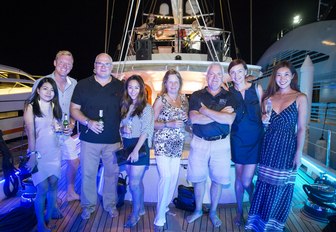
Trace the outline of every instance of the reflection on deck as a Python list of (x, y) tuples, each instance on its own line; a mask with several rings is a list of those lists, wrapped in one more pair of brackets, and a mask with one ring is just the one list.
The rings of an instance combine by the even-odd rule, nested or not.
[[(64, 173), (66, 165), (62, 164), (62, 176), (59, 185), (59, 189), (58, 196), (61, 210), (65, 218), (54, 221), (56, 227), (55, 231), (128, 231), (128, 229), (124, 229), (123, 225), (128, 216), (131, 211), (131, 203), (127, 200), (125, 205), (120, 210), (120, 216), (114, 219), (110, 218), (107, 213), (103, 209), (100, 197), (95, 211), (89, 220), (81, 220), (81, 209), (79, 201), (69, 202), (66, 201), (66, 186)], [(219, 205), (218, 211), (223, 224), (220, 228), (214, 228), (207, 214), (200, 219), (193, 223), (187, 224), (184, 218), (191, 213), (174, 208), (173, 203), (170, 208), (171, 210), (167, 215), (166, 231), (172, 231), (176, 232), (183, 231), (198, 231), (202, 232), (207, 231), (244, 231), (244, 228), (239, 228), (234, 225), (233, 220), (236, 214), (236, 205), (232, 203), (228, 203)], [(292, 209), (286, 224), (287, 231), (299, 231), (315, 232), (320, 231), (324, 228), (326, 224), (312, 220), (304, 216), (301, 212), (302, 207), (307, 198), (302, 189), (302, 184), (312, 183), (313, 179), (300, 170), (296, 182), (294, 196), (292, 203)], [(153, 231), (153, 223), (156, 211), (156, 206), (154, 202), (146, 202), (146, 213), (141, 219), (135, 228), (132, 228), (131, 231)], [(0, 204), (1, 214), (9, 210), (20, 205), (20, 198), (16, 197), (3, 200)], [(76, 180), (75, 187), (78, 192), (80, 192), (81, 179), (81, 175), (79, 170)], [(244, 202), (244, 213), (246, 218), (249, 207), (249, 202)], [(155, 161), (151, 160), (152, 164)], [(149, 189), (144, 190), (148, 192)]]

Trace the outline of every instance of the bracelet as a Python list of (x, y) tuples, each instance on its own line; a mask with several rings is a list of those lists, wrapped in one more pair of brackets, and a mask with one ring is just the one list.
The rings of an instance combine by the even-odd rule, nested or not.
[(28, 157), (29, 156), (33, 154), (35, 154), (37, 159), (40, 159), (41, 157), (40, 153), (37, 151), (32, 151), (28, 153)]
[(87, 117), (85, 121), (85, 126), (89, 127), (88, 126), (89, 122), (90, 121)]

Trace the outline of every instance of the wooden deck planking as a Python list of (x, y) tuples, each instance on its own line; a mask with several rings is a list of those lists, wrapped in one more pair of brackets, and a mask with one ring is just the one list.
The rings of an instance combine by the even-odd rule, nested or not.
[[(98, 202), (96, 210), (89, 220), (81, 220), (81, 214), (82, 210), (79, 201), (66, 202), (66, 186), (64, 172), (66, 167), (63, 164), (61, 181), (59, 183), (59, 188), (58, 197), (61, 201), (60, 209), (64, 216), (64, 218), (54, 221), (56, 226), (55, 232), (72, 231), (117, 231), (115, 232), (124, 231), (126, 232), (131, 231), (139, 232), (138, 231), (153, 232), (153, 226), (156, 210), (156, 204), (150, 203), (145, 204), (146, 213), (135, 227), (130, 229), (122, 227), (131, 211), (131, 202), (125, 201), (125, 205), (120, 208), (120, 215), (116, 218), (110, 218), (107, 212), (103, 209), (100, 195), (98, 198)], [(209, 217), (206, 213), (201, 218), (193, 223), (189, 224), (185, 221), (186, 216), (190, 215), (190, 212), (180, 210), (171, 205), (171, 210), (167, 215), (166, 231), (182, 232), (225, 231), (230, 231), (237, 232), (244, 231), (244, 226), (238, 227), (234, 225), (234, 218), (236, 215), (236, 204), (227, 204), (225, 205), (219, 205), (218, 212), (223, 224), (220, 228), (214, 228)], [(292, 209), (286, 224), (287, 231), (296, 232), (306, 231), (309, 232), (317, 232), (322, 231), (326, 224), (317, 222), (306, 218), (300, 211), (307, 197), (302, 189), (302, 185), (306, 183), (299, 175), (295, 187), (292, 205)], [(1, 214), (20, 205), (20, 196), (3, 200), (0, 204)], [(80, 188), (80, 171), (75, 184), (75, 189), (79, 192)], [(246, 220), (249, 207), (249, 203), (244, 203), (244, 217)]]

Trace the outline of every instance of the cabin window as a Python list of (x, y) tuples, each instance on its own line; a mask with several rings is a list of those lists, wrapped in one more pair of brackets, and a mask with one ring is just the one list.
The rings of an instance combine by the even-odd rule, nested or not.
[(3, 119), (13, 118), (16, 117), (23, 116), (23, 110), (18, 110), (20, 111), (12, 111), (4, 112), (0, 112), (0, 120)]

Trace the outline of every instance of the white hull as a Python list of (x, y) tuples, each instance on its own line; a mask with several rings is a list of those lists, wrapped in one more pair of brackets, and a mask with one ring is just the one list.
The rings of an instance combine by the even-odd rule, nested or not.
[(21, 70), (8, 66), (0, 65), (0, 128), (4, 134), (3, 138), (6, 140), (17, 138), (22, 136), (23, 126), (23, 111), (25, 102), (31, 94), (31, 88), (35, 80), (34, 80), (32, 76), (26, 73)]

